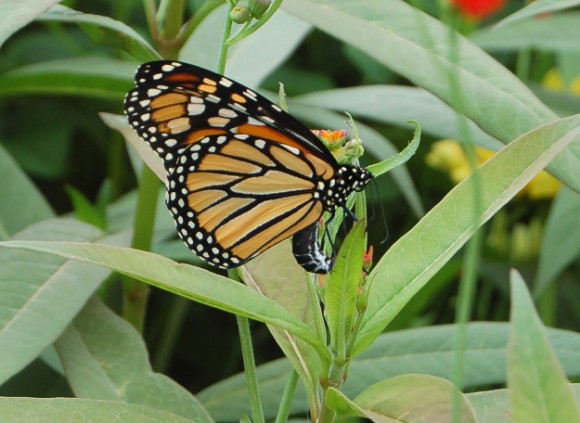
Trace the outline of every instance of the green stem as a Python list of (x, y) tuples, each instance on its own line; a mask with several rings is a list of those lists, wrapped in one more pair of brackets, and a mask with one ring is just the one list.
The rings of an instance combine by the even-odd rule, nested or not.
[(554, 280), (544, 291), (538, 301), (538, 310), (543, 322), (547, 326), (556, 326), (556, 319), (558, 304), (557, 299), (558, 285)]
[[(131, 247), (139, 250), (150, 251), (152, 242), (152, 238), (157, 202), (157, 197), (159, 190), (159, 181), (156, 175), (148, 167), (144, 166), (142, 172), (139, 185), (137, 202), (133, 228), (133, 236)], [(123, 317), (128, 321), (141, 333), (143, 330), (149, 290), (149, 285), (132, 278), (124, 277), (124, 284), (123, 311)]]
[(252, 419), (253, 423), (265, 423), (265, 419), (263, 414), (263, 410), (258, 385), (255, 362), (253, 351), (249, 321), (246, 317), (236, 316), (237, 321), (244, 367), (247, 383)]
[(154, 0), (143, 0), (143, 5), (145, 13), (148, 28), (151, 35), (153, 39), (158, 39), (158, 34), (156, 22), (156, 18), (157, 11), (155, 5)]
[(171, 300), (171, 306), (167, 315), (162, 324), (163, 329), (160, 335), (160, 339), (155, 350), (155, 354), (152, 363), (154, 370), (164, 374), (166, 371), (176, 344), (179, 338), (179, 334), (186, 316), (190, 300), (179, 296), (174, 296)]
[[(218, 62), (217, 73), (224, 74), (226, 67), (226, 63), (228, 52), (230, 46), (227, 41), (230, 36), (232, 28), (233, 23), (229, 12), (228, 12), (225, 24), (224, 29), (220, 51), (219, 59)], [(230, 9), (231, 12), (233, 6), (231, 6)]]
[(287, 422), (290, 412), (291, 406), (295, 393), (299, 377), (298, 373), (294, 370), (292, 370), (284, 389), (282, 397), (275, 421), (275, 423), (283, 423)]
[[(250, 405), (253, 423), (265, 423), (262, 404), (258, 386), (255, 361), (253, 350), (251, 334), (249, 323), (249, 319), (245, 317), (236, 315), (242, 355), (247, 384)], [(228, 275), (232, 280), (241, 281), (240, 272), (236, 269), (229, 269)]]
[(160, 36), (165, 40), (175, 40), (179, 34), (183, 20), (184, 6), (184, 0), (162, 0), (159, 7), (156, 21)]
[(516, 64), (515, 69), (515, 73), (519, 79), (525, 82), (530, 80), (531, 51), (530, 49), (523, 49), (518, 52)]

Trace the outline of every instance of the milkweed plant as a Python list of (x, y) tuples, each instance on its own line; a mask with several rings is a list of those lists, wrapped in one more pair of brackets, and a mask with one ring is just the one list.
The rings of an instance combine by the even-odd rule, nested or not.
[[(579, 15), (576, 1), (378, 0), (152, 0), (90, 4), (72, 1), (26, 0), (0, 3), (0, 421), (246, 422), (287, 421), (563, 422), (580, 422), (580, 295), (580, 178)], [(134, 87), (137, 66), (160, 59), (192, 63), (253, 88), (312, 129), (338, 162), (367, 169), (374, 177), (364, 191), (352, 193), (344, 208), (320, 216), (317, 242), (333, 263), (329, 274), (307, 273), (294, 259), (288, 238), (242, 266), (225, 271), (209, 266), (183, 245), (164, 203), (166, 172), (157, 154), (132, 129), (123, 113), (123, 96)], [(188, 130), (182, 120), (170, 123)]]

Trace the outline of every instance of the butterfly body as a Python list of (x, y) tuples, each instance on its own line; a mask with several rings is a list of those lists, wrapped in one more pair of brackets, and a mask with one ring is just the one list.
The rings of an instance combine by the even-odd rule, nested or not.
[(312, 250), (313, 257), (305, 257), (303, 261), (313, 261), (306, 270), (327, 273), (333, 264), (320, 252), (312, 235), (324, 211), (333, 212), (344, 205), (351, 192), (363, 189), (372, 177), (367, 170), (354, 166), (339, 165), (322, 143), (305, 127), (277, 106), (253, 91), (225, 77), (195, 66), (179, 62), (160, 61), (143, 64), (138, 70), (135, 78), (137, 87), (126, 95), (125, 108), (130, 124), (163, 160), (167, 173), (166, 203), (175, 220), (179, 236), (198, 256), (217, 267), (230, 268), (243, 264), (279, 242), (295, 234), (301, 234), (301, 244), (315, 242), (315, 248), (299, 249), (302, 254)]

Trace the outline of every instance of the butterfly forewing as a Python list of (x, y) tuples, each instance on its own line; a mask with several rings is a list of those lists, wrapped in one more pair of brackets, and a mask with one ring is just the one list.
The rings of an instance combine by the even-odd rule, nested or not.
[(176, 148), (195, 143), (207, 136), (234, 133), (258, 137), (264, 137), (308, 152), (336, 166), (334, 158), (319, 140), (305, 127), (298, 121), (279, 107), (252, 90), (225, 77), (195, 66), (179, 62), (160, 61), (147, 63), (138, 68), (135, 79), (138, 87), (127, 94), (125, 107), (131, 124), (142, 137), (149, 142), (160, 155)]

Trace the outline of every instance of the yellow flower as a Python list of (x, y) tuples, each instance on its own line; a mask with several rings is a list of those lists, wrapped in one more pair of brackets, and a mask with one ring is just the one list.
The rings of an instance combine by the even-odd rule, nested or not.
[(562, 75), (558, 69), (552, 67), (544, 76), (542, 82), (542, 86), (548, 89), (555, 91), (567, 91), (574, 95), (580, 95), (580, 75), (575, 78), (567, 85)]
[(530, 181), (524, 189), (526, 190), (528, 197), (532, 200), (548, 199), (554, 197), (560, 189), (562, 185), (560, 181), (545, 171), (541, 171)]
[[(468, 159), (461, 145), (456, 140), (445, 139), (433, 143), (431, 150), (426, 157), (426, 163), (432, 167), (447, 173), (454, 184), (457, 184), (469, 176), (472, 172)], [(545, 171), (541, 171), (521, 190), (518, 196), (527, 195), (530, 200), (538, 200), (552, 198), (558, 192), (561, 187), (561, 183), (555, 178)], [(491, 151), (475, 145), (475, 154), (478, 166), (490, 159), (495, 153)]]

